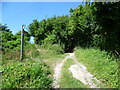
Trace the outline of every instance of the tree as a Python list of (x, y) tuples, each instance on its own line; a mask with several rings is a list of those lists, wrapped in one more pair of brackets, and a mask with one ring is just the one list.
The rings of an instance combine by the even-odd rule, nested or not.
[(92, 3), (95, 5), (92, 5), (96, 8), (93, 12), (93, 16), (95, 16), (95, 19), (94, 19), (98, 24), (101, 28), (100, 30), (99, 28), (100, 33), (99, 35), (101, 39), (102, 42), (100, 43), (103, 44), (99, 46), (101, 47), (99, 48), (112, 51), (117, 50), (120, 54), (120, 41), (119, 43), (120, 39), (119, 37), (120, 35), (120, 29), (119, 31), (120, 25), (120, 2), (105, 2), (103, 3)]
[[(3, 53), (5, 53), (10, 50), (20, 50), (21, 36), (21, 31), (20, 31), (14, 35), (13, 36), (12, 31), (9, 30), (11, 29), (7, 29), (9, 28), (5, 25), (0, 25), (0, 29), (1, 27), (0, 32), (2, 38), (1, 43), (2, 48), (1, 46), (1, 49)], [(23, 32), (25, 33), (25, 46), (27, 44), (30, 39), (30, 35), (27, 31)]]
[(12, 40), (13, 38), (14, 40), (14, 37), (12, 33), (13, 32), (9, 30), (11, 29), (8, 29), (6, 25), (4, 25), (0, 24), (0, 28), (1, 42), (1, 47), (2, 45), (1, 50), (4, 52), (6, 49), (6, 44), (7, 42)]
[[(59, 16), (57, 17), (55, 16), (52, 18), (45, 19), (39, 22), (37, 20), (33, 20), (33, 23), (29, 25), (29, 30), (32, 36), (34, 36), (35, 40), (35, 43), (38, 44), (44, 44), (45, 41), (45, 44), (47, 40), (52, 41), (51, 44), (55, 44), (55, 43), (63, 45), (61, 44), (66, 42), (65, 41), (67, 35), (66, 28), (69, 18), (68, 16)], [(47, 38), (49, 39), (46, 39)]]

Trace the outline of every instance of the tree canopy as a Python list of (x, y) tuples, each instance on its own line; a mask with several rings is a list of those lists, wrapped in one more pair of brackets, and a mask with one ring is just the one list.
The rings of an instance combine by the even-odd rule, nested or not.
[[(0, 33), (2, 38), (0, 39), (2, 39), (1, 42), (1, 47), (2, 45), (1, 49), (3, 52), (4, 53), (10, 50), (20, 50), (21, 34), (21, 32), (20, 31), (14, 35), (13, 36), (12, 31), (9, 30), (11, 29), (8, 29), (7, 25), (1, 25), (0, 23)], [(25, 44), (29, 42), (28, 41), (30, 40), (30, 35), (26, 30), (25, 33)]]
[(94, 2), (90, 3), (86, 3), (82, 5), (80, 5), (74, 9), (70, 9), (70, 16), (61, 16), (45, 19), (41, 21), (33, 20), (33, 24), (32, 22), (29, 26), (29, 30), (31, 34), (31, 35), (35, 37), (35, 43), (38, 44), (43, 44), (47, 42), (51, 42), (52, 44), (56, 43), (61, 45), (62, 48), (66, 51), (71, 51), (75, 46), (90, 47), (90, 46), (95, 47), (99, 47), (100, 49), (113, 51), (115, 50), (120, 51), (120, 37), (119, 39), (120, 32), (119, 27), (120, 29), (120, 2), (105, 2), (103, 3)]

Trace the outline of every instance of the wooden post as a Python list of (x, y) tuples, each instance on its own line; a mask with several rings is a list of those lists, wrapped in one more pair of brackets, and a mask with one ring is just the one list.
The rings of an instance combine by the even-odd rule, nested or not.
[(21, 51), (20, 56), (20, 60), (23, 61), (24, 55), (24, 25), (22, 25), (21, 36)]

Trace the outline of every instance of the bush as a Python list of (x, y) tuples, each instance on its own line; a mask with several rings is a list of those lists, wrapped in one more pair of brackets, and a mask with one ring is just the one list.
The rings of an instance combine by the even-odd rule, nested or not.
[(55, 53), (61, 54), (65, 52), (64, 51), (59, 44), (54, 44), (50, 47), (50, 51), (51, 50)]
[(36, 48), (34, 44), (29, 43), (25, 46), (24, 50), (25, 48), (24, 55), (25, 53), (25, 58), (30, 58), (28, 57), (33, 58), (35, 58), (33, 59), (38, 58), (41, 60), (41, 54), (40, 53)]
[(43, 47), (48, 50), (52, 51), (54, 53), (59, 54), (63, 54), (64, 52), (64, 51), (60, 45), (58, 44), (52, 44), (54, 45), (50, 44), (46, 44), (41, 47)]
[(16, 50), (16, 51), (13, 50), (9, 51), (11, 50), (8, 51), (4, 54), (2, 56), (3, 63), (5, 60), (14, 60), (12, 59), (16, 60), (20, 59), (20, 50)]
[(31, 60), (28, 60), (24, 62), (15, 62), (12, 64), (5, 66), (4, 67), (4, 71), (2, 73), (2, 88), (50, 88), (51, 86), (51, 84), (52, 80), (48, 76), (50, 73), (50, 71), (49, 71), (47, 66), (42, 62), (40, 62), (33, 60), (35, 61)]
[(3, 82), (1, 87), (4, 88), (51, 88), (51, 84), (52, 80), (49, 76), (50, 72), (49, 67), (43, 63), (41, 59), (41, 55), (37, 50), (35, 47), (35, 45), (33, 44), (28, 43), (25, 47), (24, 49), (24, 53), (25, 57), (24, 58), (24, 62), (20, 62), (20, 51), (16, 51), (12, 50), (2, 55), (3, 59), (2, 57), (3, 61), (2, 62), (4, 69), (1, 68), (3, 67), (0, 67), (0, 72), (2, 72), (2, 82)]
[[(24, 56), (25, 60), (27, 58), (35, 58), (33, 59), (37, 58), (41, 59), (41, 57), (40, 52), (36, 49), (34, 44), (28, 43), (25, 45), (24, 46)], [(2, 55), (2, 59), (3, 61), (6, 60), (19, 60), (20, 58), (20, 47), (16, 47), (13, 49), (9, 49), (6, 53)], [(16, 50), (15, 51), (15, 49), (16, 49)]]
[(44, 39), (44, 44), (46, 45), (47, 44), (51, 44), (55, 43), (56, 36), (51, 34), (52, 35), (47, 35), (47, 38)]

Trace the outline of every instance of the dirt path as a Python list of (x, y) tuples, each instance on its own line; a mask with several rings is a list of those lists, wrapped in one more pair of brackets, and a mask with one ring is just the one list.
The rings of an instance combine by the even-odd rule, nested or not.
[[(52, 86), (54, 88), (59, 88), (60, 87), (59, 83), (60, 79), (59, 81), (61, 74), (62, 66), (63, 66), (65, 61), (70, 58), (73, 59), (73, 60), (76, 64), (70, 66), (69, 70), (70, 70), (74, 78), (78, 79), (79, 80), (84, 84), (90, 86), (90, 88), (99, 88), (93, 81), (93, 80), (98, 84), (100, 85), (99, 79), (98, 81), (92, 74), (88, 72), (86, 68), (82, 63), (78, 62), (74, 54), (75, 53), (69, 53), (69, 56), (66, 56), (65, 59), (61, 60), (63, 61), (57, 65), (56, 66), (54, 69), (54, 77), (53, 75), (54, 78)], [(40, 49), (38, 49), (36, 50), (40, 51)], [(37, 44), (36, 47), (37, 48)]]
[(63, 66), (65, 61), (72, 56), (71, 55), (69, 52), (70, 55), (68, 56), (66, 56), (66, 58), (62, 60), (62, 61), (60, 64), (56, 65), (55, 69), (54, 67), (54, 76), (53, 76), (54, 78), (53, 81), (54, 79), (52, 87), (55, 88), (59, 88), (60, 87), (59, 82), (59, 81), (61, 74), (62, 66)]
[(54, 67), (54, 79), (52, 87), (55, 88), (59, 88), (60, 87), (59, 83), (60, 79), (59, 81), (61, 74), (62, 66), (63, 66), (65, 61), (70, 58), (74, 60), (73, 61), (77, 64), (72, 65), (69, 69), (72, 73), (73, 77), (79, 80), (84, 84), (90, 86), (90, 88), (99, 88), (93, 81), (93, 80), (98, 83), (100, 83), (92, 74), (88, 72), (85, 66), (78, 62), (75, 56), (74, 57), (74, 53), (69, 53), (69, 56), (66, 56), (66, 58), (62, 60), (62, 61), (60, 64), (56, 65), (55, 69)]
[[(69, 69), (71, 71), (74, 78), (75, 78), (81, 81), (83, 84), (90, 86), (90, 88), (99, 88), (94, 82), (96, 82), (97, 84), (100, 84), (100, 81), (96, 79), (91, 73), (87, 71), (86, 67), (79, 62), (78, 62), (75, 56), (74, 53), (72, 53), (71, 57), (73, 59), (76, 64), (72, 65)], [(93, 82), (93, 81), (95, 81)]]

